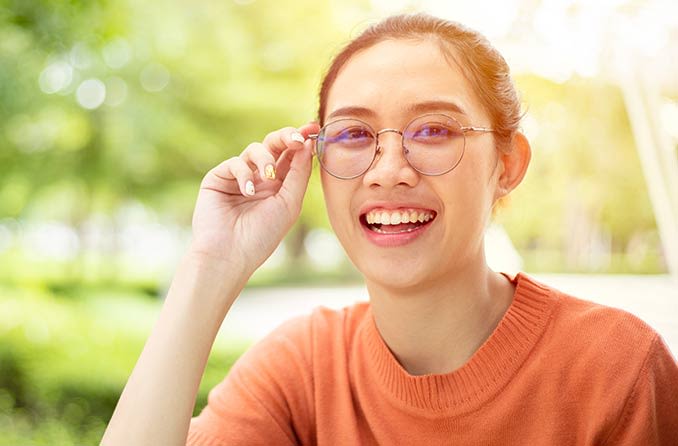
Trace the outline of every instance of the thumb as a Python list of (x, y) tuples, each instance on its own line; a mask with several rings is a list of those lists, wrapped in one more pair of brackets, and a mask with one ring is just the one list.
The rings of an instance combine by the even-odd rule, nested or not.
[(308, 138), (308, 134), (309, 135), (313, 133), (318, 133), (320, 129), (320, 127), (317, 121), (310, 121), (310, 122), (298, 128), (298, 131), (305, 137), (303, 138)]
[(284, 179), (281, 187), (279, 193), (287, 203), (295, 205), (295, 212), (299, 212), (308, 183), (312, 168), (312, 163), (311, 140), (306, 140), (303, 149), (292, 152), (292, 158), (289, 169)]

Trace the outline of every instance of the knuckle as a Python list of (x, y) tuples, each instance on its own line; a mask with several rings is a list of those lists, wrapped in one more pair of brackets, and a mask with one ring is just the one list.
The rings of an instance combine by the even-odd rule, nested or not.
[(223, 164), (224, 167), (230, 168), (237, 163), (240, 159), (238, 156), (233, 156), (225, 161)]
[(241, 163), (238, 164), (234, 170), (234, 174), (238, 177), (241, 178), (245, 177), (249, 174), (251, 170), (247, 164), (243, 161), (241, 159)]
[(265, 141), (278, 142), (284, 142), (291, 132), (296, 131), (295, 127), (288, 126), (279, 129), (275, 131), (268, 134)]
[(233, 161), (229, 167), (230, 174), (236, 178), (241, 176), (243, 168), (242, 167), (242, 163), (241, 165), (242, 160), (238, 160), (238, 162)]
[(267, 147), (263, 144), (259, 143), (255, 143), (250, 146), (250, 150), (249, 151), (250, 157), (254, 159), (258, 159), (262, 157), (264, 154), (268, 153), (268, 151)]
[(258, 155), (256, 159), (257, 162), (264, 163), (274, 163), (275, 161), (275, 157), (267, 150), (262, 150)]
[(248, 144), (241, 154), (241, 156), (254, 152), (256, 149), (260, 144), (259, 142), (253, 142), (249, 144)]
[(282, 135), (289, 132), (294, 127), (288, 126), (277, 129), (269, 134), (269, 135), (275, 137)]
[(269, 163), (275, 162), (275, 157), (273, 153), (273, 149), (269, 148), (269, 146), (264, 143), (255, 143), (251, 145), (248, 151), (248, 158), (253, 162), (258, 164)]
[(274, 161), (275, 159), (269, 148), (265, 144), (261, 143), (253, 143), (248, 146), (247, 150), (246, 159), (252, 162), (259, 164), (267, 162)]

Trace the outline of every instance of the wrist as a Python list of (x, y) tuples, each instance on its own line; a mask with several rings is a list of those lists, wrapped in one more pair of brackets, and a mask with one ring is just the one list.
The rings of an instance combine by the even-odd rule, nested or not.
[(236, 298), (245, 286), (252, 273), (245, 268), (244, 263), (235, 259), (228, 259), (206, 252), (192, 249), (188, 249), (181, 261), (179, 267), (182, 276), (195, 285), (199, 285), (203, 290), (219, 299), (219, 296), (225, 297), (229, 300)]
[(234, 255), (230, 256), (220, 255), (208, 250), (202, 249), (191, 244), (185, 253), (184, 260), (194, 265), (207, 270), (219, 273), (226, 273), (229, 275), (246, 276), (245, 282), (253, 272), (249, 272), (240, 256)]

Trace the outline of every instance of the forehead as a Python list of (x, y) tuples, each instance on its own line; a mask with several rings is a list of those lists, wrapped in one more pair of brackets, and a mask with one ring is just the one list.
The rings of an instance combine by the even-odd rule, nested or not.
[(462, 112), (451, 110), (435, 110), (449, 112), (465, 120), (478, 120), (483, 118), (481, 107), (471, 86), (459, 67), (450, 57), (446, 58), (436, 42), (429, 40), (386, 40), (356, 54), (343, 66), (328, 93), (325, 118), (340, 108), (349, 107), (363, 107), (374, 111), (380, 119), (402, 121), (413, 116), (407, 116), (413, 105), (425, 102), (445, 101), (457, 104)]

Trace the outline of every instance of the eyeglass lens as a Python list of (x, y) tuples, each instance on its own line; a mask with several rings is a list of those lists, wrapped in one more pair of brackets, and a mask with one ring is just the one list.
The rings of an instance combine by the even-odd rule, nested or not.
[[(464, 134), (459, 123), (450, 117), (444, 115), (430, 114), (415, 119), (403, 130), (403, 152), (407, 160), (414, 169), (425, 175), (440, 175), (453, 169), (460, 161), (464, 151)], [(369, 169), (376, 155), (378, 137), (373, 129), (367, 124), (359, 120), (349, 119), (341, 119), (328, 124), (321, 130), (318, 136), (316, 151), (323, 168), (336, 177), (350, 179), (361, 175)]]

